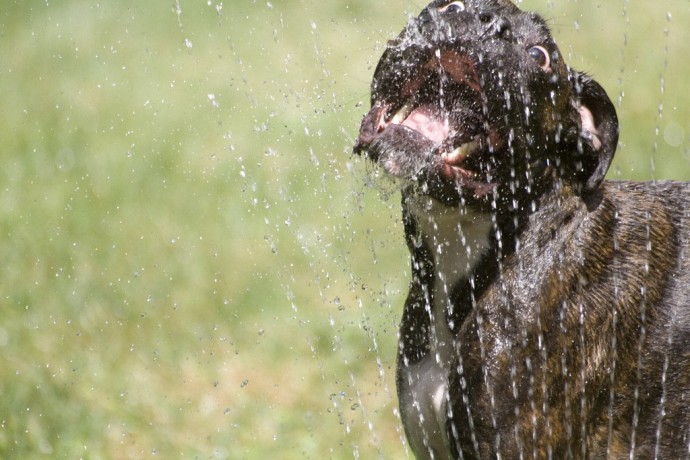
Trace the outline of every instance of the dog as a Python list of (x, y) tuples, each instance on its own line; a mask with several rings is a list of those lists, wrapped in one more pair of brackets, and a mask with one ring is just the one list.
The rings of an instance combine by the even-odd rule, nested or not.
[(690, 458), (690, 188), (687, 183), (609, 181), (604, 179), (617, 146), (619, 131), (616, 111), (605, 91), (592, 77), (567, 67), (545, 21), (535, 13), (523, 12), (507, 0), (435, 0), (409, 22), (398, 37), (389, 42), (375, 70), (371, 87), (371, 109), (363, 118), (353, 152), (365, 155), (400, 183), (405, 239), (411, 255), (411, 282), (400, 325), (396, 378), (401, 417), (409, 444), (418, 459), (621, 458)]

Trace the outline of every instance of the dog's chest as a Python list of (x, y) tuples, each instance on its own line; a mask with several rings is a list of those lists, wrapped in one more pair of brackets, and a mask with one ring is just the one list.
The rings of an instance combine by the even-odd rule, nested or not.
[(467, 276), (484, 252), (489, 249), (492, 220), (490, 215), (470, 211), (465, 208), (448, 207), (429, 197), (415, 197), (407, 200), (408, 209), (416, 219), (419, 238), (432, 254), (434, 265), (433, 285), (429, 287), (426, 310), (430, 317), (429, 339), (430, 353), (415, 363), (400, 362), (400, 400), (402, 417), (412, 448), (418, 458), (431, 458), (429, 451), (434, 451), (434, 458), (443, 458), (443, 452), (449, 452), (445, 423), (447, 415), (448, 385), (448, 373), (453, 357), (453, 339), (449, 322), (454, 307), (450, 298), (452, 290), (459, 280)]
[(490, 235), (493, 223), (491, 214), (472, 211), (465, 207), (447, 207), (431, 197), (421, 196), (407, 200), (408, 209), (415, 218), (417, 223), (418, 237), (432, 254), (434, 267), (433, 286), (430, 285), (432, 325), (430, 335), (431, 350), (444, 351), (452, 342), (451, 332), (449, 328), (449, 317), (455, 307), (451, 302), (450, 297), (453, 287), (473, 269), (481, 257), (490, 247)]

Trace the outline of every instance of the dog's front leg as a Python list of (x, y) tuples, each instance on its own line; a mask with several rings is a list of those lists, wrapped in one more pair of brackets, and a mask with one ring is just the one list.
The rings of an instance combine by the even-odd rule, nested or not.
[(555, 425), (562, 422), (557, 416), (557, 424), (552, 419), (554, 414), (549, 406), (549, 390), (542, 385), (544, 381), (543, 369), (547, 369), (548, 358), (534, 345), (539, 341), (537, 331), (519, 331), (514, 320), (507, 318), (500, 319), (475, 311), (465, 324), (457, 348), (457, 359), (449, 375), (449, 393), (451, 398), (448, 429), (455, 458), (473, 459), (496, 458), (567, 458), (554, 455), (554, 451), (560, 451), (560, 445), (553, 445)]

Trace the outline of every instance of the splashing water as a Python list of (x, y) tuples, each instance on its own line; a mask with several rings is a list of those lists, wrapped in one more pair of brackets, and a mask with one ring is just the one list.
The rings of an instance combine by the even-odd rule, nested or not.
[[(3, 321), (0, 325), (1, 457), (127, 457), (300, 458), (410, 458), (394, 391), (397, 329), (409, 274), (396, 188), (369, 165), (348, 155), (368, 97), (368, 82), (385, 43), (420, 5), (357, 0), (346, 2), (156, 2), (92, 3), (67, 0), (59, 2), (8, 2), (0, 14), (3, 102), (0, 142), (2, 146), (1, 229)], [(550, 17), (569, 62), (594, 74), (616, 93), (623, 131), (614, 170), (634, 179), (690, 178), (690, 105), (685, 102), (689, 12), (685, 0), (664, 3), (607, 3), (594, 8), (584, 2), (519, 2)], [(493, 427), (501, 422), (487, 368), (482, 371), (490, 393), (490, 412), (467, 417), (488, 417)], [(659, 421), (672, 398), (665, 390), (673, 374), (665, 357)], [(529, 388), (546, 392), (533, 361)], [(489, 319), (479, 318), (483, 359), (485, 326)], [(618, 378), (615, 351), (610, 380)], [(547, 351), (539, 335), (541, 361)], [(620, 347), (612, 333), (611, 349)], [(600, 17), (609, 18), (603, 31)]]

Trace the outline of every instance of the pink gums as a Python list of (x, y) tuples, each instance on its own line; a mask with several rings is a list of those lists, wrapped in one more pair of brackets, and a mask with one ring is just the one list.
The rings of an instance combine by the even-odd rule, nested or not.
[(419, 132), (423, 135), (437, 144), (441, 144), (449, 135), (449, 124), (447, 118), (435, 110), (425, 106), (420, 106), (413, 110), (407, 118), (401, 124)]

